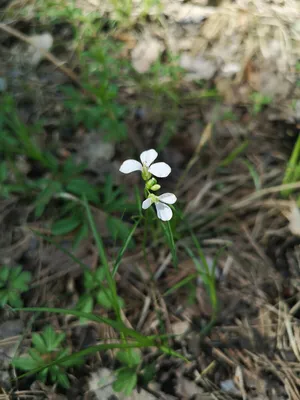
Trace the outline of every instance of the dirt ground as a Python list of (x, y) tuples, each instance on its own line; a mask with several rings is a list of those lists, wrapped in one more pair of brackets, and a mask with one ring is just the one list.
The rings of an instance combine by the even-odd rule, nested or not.
[[(215, 268), (219, 309), (213, 325), (209, 325), (213, 311), (203, 281), (198, 277), (194, 286), (184, 286), (167, 296), (163, 294), (196, 271), (194, 264), (184, 251), (184, 246), (193, 241), (181, 223), (177, 225), (178, 268), (174, 267), (169, 248), (160, 241), (147, 244), (148, 266), (143, 253), (141, 230), (135, 233), (135, 245), (126, 252), (116, 276), (118, 292), (125, 302), (123, 318), (127, 325), (146, 335), (157, 335), (162, 320), (167, 334), (177, 334), (168, 344), (187, 358), (189, 362), (164, 355), (157, 358), (155, 378), (148, 386), (140, 382), (129, 399), (202, 400), (224, 399), (265, 400), (300, 400), (300, 275), (299, 271), (300, 219), (295, 205), (299, 198), (300, 182), (283, 184), (288, 161), (298, 139), (300, 122), (300, 51), (299, 4), (291, 0), (265, 1), (162, 1), (146, 9), (133, 0), (129, 21), (109, 2), (77, 1), (69, 14), (57, 3), (46, 5), (33, 0), (0, 1), (2, 19), (0, 23), (0, 97), (11, 95), (16, 101), (18, 114), (27, 126), (43, 121), (37, 144), (43, 149), (51, 149), (61, 162), (72, 156), (88, 164), (83, 176), (92, 184), (102, 187), (108, 174), (115, 187), (125, 184), (124, 194), (134, 200), (133, 186), (139, 182), (135, 176), (122, 177), (118, 170), (124, 159), (136, 158), (141, 151), (152, 148), (160, 149), (160, 158), (171, 165), (172, 173), (165, 183), (166, 190), (176, 194), (180, 208), (202, 246), (207, 261), (211, 264), (220, 249), (224, 248)], [(51, 224), (59, 215), (61, 199), (53, 198), (40, 218), (34, 214), (34, 188), (31, 193), (0, 195), (0, 265), (20, 265), (32, 274), (30, 289), (22, 296), (25, 307), (49, 306), (73, 309), (83, 291), (82, 268), (61, 249), (72, 251), (73, 232), (55, 237), (55, 243), (50, 243)], [(96, 399), (103, 400), (124, 399), (123, 395), (99, 388), (98, 382), (112, 375), (117, 366), (113, 351), (89, 356), (84, 364), (69, 371), (71, 386), (68, 390), (36, 380), (34, 376), (18, 379), (10, 361), (16, 352), (27, 352), (33, 332), (40, 332), (50, 323), (55, 329), (66, 333), (68, 344), (74, 352), (116, 337), (116, 332), (102, 324), (88, 323), (80, 324), (76, 318), (48, 313), (17, 312), (5, 306), (0, 312), (0, 399)], [(112, 42), (122, 47), (120, 52), (107, 50), (113, 81), (118, 88), (117, 101), (125, 110), (121, 118), (127, 129), (127, 138), (120, 140), (108, 137), (105, 127), (97, 129), (75, 121), (77, 114), (64, 107), (62, 85), (70, 85), (92, 104), (94, 95), (86, 84), (85, 62), (79, 56), (94, 42), (101, 48)], [(99, 255), (92, 236), (87, 236), (76, 249), (75, 256), (93, 271), (99, 265)], [(47, 171), (23, 153), (9, 160), (32, 181), (47, 177)], [(110, 260), (116, 257), (120, 248), (107, 227), (103, 210), (96, 211), (96, 222)], [(149, 349), (142, 354), (145, 364), (152, 362), (156, 349)], [(89, 24), (91, 14), (102, 23)], [(0, 161), (6, 160), (6, 153), (0, 149)], [(97, 83), (92, 73), (88, 79), (91, 84)], [(95, 311), (104, 315), (109, 315), (98, 306)], [(125, 223), (131, 227), (132, 221), (125, 215)], [(122, 218), (122, 209), (112, 215)]]

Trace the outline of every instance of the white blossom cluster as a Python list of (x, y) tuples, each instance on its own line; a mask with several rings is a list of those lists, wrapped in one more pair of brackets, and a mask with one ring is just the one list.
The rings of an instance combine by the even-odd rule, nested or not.
[(168, 221), (172, 218), (173, 214), (171, 207), (167, 204), (174, 204), (177, 200), (176, 196), (172, 193), (165, 193), (157, 196), (153, 192), (158, 191), (161, 187), (157, 182), (157, 180), (153, 177), (162, 178), (167, 177), (171, 172), (171, 168), (168, 164), (161, 162), (154, 163), (159, 154), (154, 149), (150, 149), (141, 153), (140, 157), (140, 161), (129, 159), (123, 162), (119, 170), (123, 173), (127, 174), (136, 171), (141, 171), (142, 177), (145, 182), (145, 189), (147, 197), (142, 204), (142, 208), (145, 209), (149, 208), (153, 204), (155, 204), (157, 215), (162, 221)]

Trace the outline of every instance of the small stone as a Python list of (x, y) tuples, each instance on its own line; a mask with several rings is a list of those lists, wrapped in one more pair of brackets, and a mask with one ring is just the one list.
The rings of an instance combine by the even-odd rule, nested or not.
[(233, 380), (229, 379), (227, 380), (225, 380), (220, 383), (221, 389), (226, 392), (238, 395), (240, 395), (240, 392), (236, 387)]

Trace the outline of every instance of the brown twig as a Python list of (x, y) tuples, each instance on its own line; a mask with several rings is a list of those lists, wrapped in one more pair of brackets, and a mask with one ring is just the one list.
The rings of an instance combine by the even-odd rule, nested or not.
[(81, 83), (79, 78), (71, 69), (64, 66), (62, 61), (61, 61), (54, 56), (50, 53), (42, 49), (38, 48), (38, 47), (30, 38), (14, 28), (2, 23), (0, 23), (0, 29), (5, 32), (21, 40), (26, 43), (39, 49), (39, 50), (43, 55), (43, 56), (56, 66), (59, 69), (73, 81), (82, 89), (84, 89)]

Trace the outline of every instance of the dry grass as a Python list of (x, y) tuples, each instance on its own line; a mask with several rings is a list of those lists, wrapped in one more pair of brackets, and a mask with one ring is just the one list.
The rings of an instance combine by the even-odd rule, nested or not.
[[(289, 149), (283, 150), (282, 138), (274, 134), (275, 127), (263, 119), (248, 123), (223, 121), (213, 125), (208, 121), (201, 135), (194, 138), (192, 129), (187, 141), (196, 144), (188, 157), (174, 139), (170, 146), (171, 151), (181, 153), (186, 167), (178, 166), (181, 177), (176, 189), (184, 208), (184, 212), (201, 244), (208, 259), (213, 259), (218, 249), (226, 244), (227, 250), (218, 263), (218, 293), (220, 300), (220, 311), (216, 325), (204, 339), (199, 340), (199, 332), (208, 322), (212, 312), (207, 294), (200, 282), (196, 285), (194, 304), (188, 302), (189, 292), (184, 288), (170, 296), (163, 296), (166, 291), (195, 271), (193, 263), (184, 253), (179, 252), (180, 261), (177, 271), (173, 268), (171, 255), (159, 240), (147, 248), (148, 265), (144, 259), (139, 240), (136, 249), (123, 260), (117, 275), (118, 290), (127, 303), (122, 316), (128, 327), (133, 327), (145, 334), (158, 334), (163, 324), (167, 333), (172, 333), (180, 327), (184, 332), (174, 344), (191, 360), (190, 364), (179, 364), (162, 355), (158, 362), (159, 368), (166, 361), (170, 362), (167, 373), (186, 374), (207, 392), (200, 398), (215, 399), (233, 399), (221, 389), (223, 381), (230, 380), (234, 382), (238, 397), (244, 399), (283, 399), (287, 396), (293, 400), (300, 399), (300, 344), (299, 311), (300, 305), (299, 240), (291, 235), (285, 215), (293, 203), (280, 197), (280, 191), (289, 188), (298, 194), (300, 183), (281, 185)], [(225, 49), (229, 38), (234, 36), (239, 52), (233, 55), (245, 65), (254, 55), (268, 59), (268, 40), (275, 37), (279, 40), (281, 64), (276, 67), (281, 71), (289, 71), (295, 60), (299, 46), (298, 37), (292, 26), (297, 22), (298, 1), (286, 1), (280, 6), (270, 2), (245, 0), (234, 3), (225, 1), (204, 23), (203, 50), (208, 51), (212, 43), (216, 53)], [(68, 307), (78, 300), (82, 272), (65, 254), (41, 240), (39, 249), (30, 260), (34, 279), (27, 305), (58, 305)], [(116, 337), (116, 333), (104, 326), (90, 324), (83, 328), (71, 319), (51, 316), (38, 321), (38, 330), (51, 320), (57, 329), (62, 328), (70, 335), (76, 331), (80, 345), (85, 341), (84, 330), (95, 330), (96, 340), (110, 341)], [(14, 244), (7, 229), (1, 235), (6, 238), (4, 252), (10, 253), (24, 250), (32, 236), (25, 218), (20, 225), (25, 235)], [(82, 244), (75, 254), (93, 270), (100, 264), (94, 243), (90, 241)], [(221, 162), (246, 138), (250, 144), (241, 156), (224, 167)], [(185, 131), (198, 119), (200, 104), (186, 108)], [(47, 53), (47, 59), (77, 83), (78, 76)], [(261, 188), (256, 190), (252, 177), (244, 163), (245, 158), (255, 167)], [(0, 29), (26, 42), (28, 38), (16, 30), (0, 24)], [(19, 336), (0, 340), (0, 348), (17, 343)], [(190, 244), (191, 240), (183, 226), (179, 226), (180, 240)], [(32, 391), (17, 391), (18, 398), (38, 395)], [(108, 244), (109, 253), (113, 257), (117, 250)], [(2, 389), (0, 399), (9, 399), (8, 395)], [(99, 356), (94, 363), (102, 366), (104, 362)], [(145, 143), (152, 146), (152, 141), (145, 137)], [(2, 207), (2, 217), (7, 213)], [(143, 132), (143, 121), (139, 126)]]
[(300, 51), (300, 32), (297, 30), (296, 25), (300, 12), (300, 4), (295, 0), (289, 0), (281, 1), (280, 4), (263, 0), (242, 0), (235, 2), (229, 1), (223, 1), (221, 6), (217, 8), (215, 13), (210, 16), (205, 23), (201, 33), (205, 37), (201, 40), (197, 38), (197, 47), (208, 55), (210, 54), (221, 57), (225, 63), (233, 62), (241, 64), (243, 67), (237, 79), (242, 79), (246, 67), (251, 59), (255, 59), (268, 61), (273, 60), (278, 71), (282, 73), (292, 73)]

